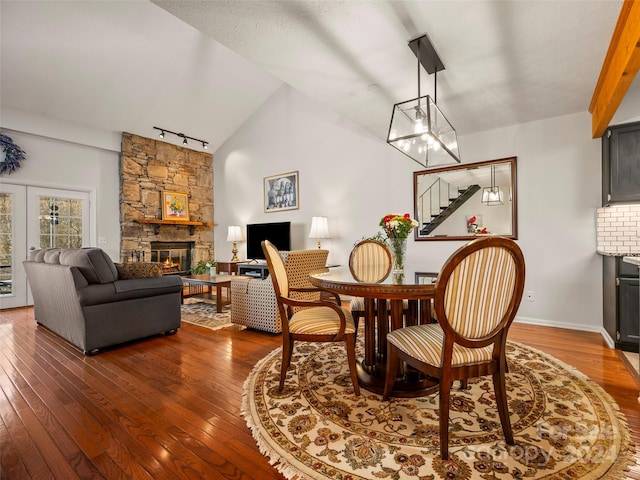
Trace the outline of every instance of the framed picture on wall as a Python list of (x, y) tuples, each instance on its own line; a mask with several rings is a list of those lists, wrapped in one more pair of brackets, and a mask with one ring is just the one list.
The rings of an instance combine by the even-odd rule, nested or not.
[(189, 221), (188, 198), (188, 194), (186, 193), (166, 191), (162, 191), (161, 203), (162, 207), (162, 220)]
[(298, 171), (286, 173), (264, 178), (264, 211), (267, 213), (271, 212), (295, 209), (299, 209), (299, 192)]

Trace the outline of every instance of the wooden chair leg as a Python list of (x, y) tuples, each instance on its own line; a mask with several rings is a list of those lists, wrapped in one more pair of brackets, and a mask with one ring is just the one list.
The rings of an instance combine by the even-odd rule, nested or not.
[(396, 347), (388, 343), (387, 344), (387, 352), (386, 373), (383, 394), (383, 401), (387, 401), (392, 393), (396, 380), (397, 373), (398, 369), (398, 353)]
[(288, 335), (283, 335), (283, 345), (282, 354), (281, 369), (279, 387), (280, 393), (283, 389), (287, 371), (289, 367), (291, 359), (293, 347), (293, 341)]
[(449, 433), (450, 401), (451, 381), (449, 376), (447, 374), (446, 378), (441, 378), (440, 381), (439, 404), (439, 410), (440, 450), (442, 460), (448, 460), (448, 443)]
[(355, 342), (355, 334), (346, 334), (345, 337), (345, 343), (347, 354), (351, 380), (352, 380), (355, 395), (358, 396), (360, 395), (360, 390), (357, 375), (356, 365)]
[(362, 314), (359, 312), (352, 312), (352, 316), (354, 321), (355, 330), (354, 337), (354, 345), (356, 340), (359, 325), (359, 321)]
[(493, 375), (493, 381), (497, 407), (506, 443), (510, 445), (514, 445), (514, 439), (508, 411), (508, 404), (506, 390), (505, 376), (504, 371), (501, 369)]

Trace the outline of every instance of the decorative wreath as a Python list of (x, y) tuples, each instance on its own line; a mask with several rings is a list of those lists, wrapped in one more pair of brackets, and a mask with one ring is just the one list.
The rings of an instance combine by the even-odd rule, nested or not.
[(7, 174), (11, 174), (19, 168), (21, 163), (26, 157), (25, 151), (19, 146), (13, 142), (12, 138), (2, 134), (0, 134), (0, 142), (2, 150), (6, 154), (4, 159), (0, 160), (0, 175)]

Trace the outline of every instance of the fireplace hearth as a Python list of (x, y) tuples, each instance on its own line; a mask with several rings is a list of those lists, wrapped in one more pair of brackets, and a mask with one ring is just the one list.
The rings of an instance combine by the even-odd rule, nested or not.
[(188, 273), (192, 266), (192, 250), (194, 246), (194, 242), (151, 242), (151, 261), (162, 263), (164, 275), (179, 275)]

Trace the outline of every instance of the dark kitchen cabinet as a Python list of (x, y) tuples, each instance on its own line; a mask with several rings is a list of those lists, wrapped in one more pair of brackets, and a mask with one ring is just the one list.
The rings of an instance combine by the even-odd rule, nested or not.
[(622, 257), (612, 256), (603, 256), (603, 306), (604, 328), (614, 340), (616, 348), (627, 351), (638, 352), (639, 348), (639, 329), (638, 324), (640, 316), (640, 283), (637, 266), (623, 262)]
[(610, 126), (602, 137), (602, 182), (602, 205), (626, 202), (640, 202), (640, 122)]

